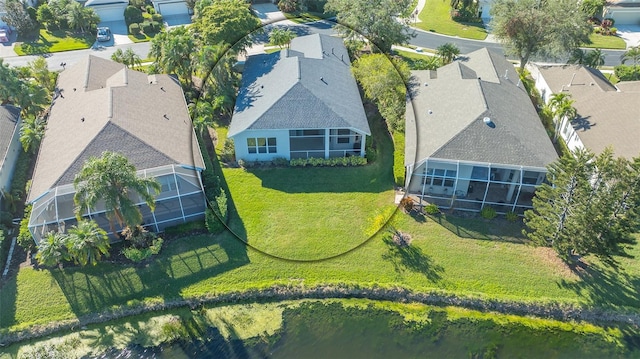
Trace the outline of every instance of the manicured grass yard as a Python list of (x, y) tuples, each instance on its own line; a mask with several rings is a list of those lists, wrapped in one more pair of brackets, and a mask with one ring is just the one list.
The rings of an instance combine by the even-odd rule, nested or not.
[(589, 48), (612, 49), (625, 49), (626, 45), (625, 41), (621, 38), (617, 36), (607, 36), (599, 34), (592, 33), (589, 37), (591, 44), (585, 44), (582, 46)]
[(286, 18), (291, 21), (298, 24), (302, 24), (317, 21), (335, 16), (334, 14), (328, 14), (316, 12), (303, 12), (289, 13), (283, 12)]
[(51, 32), (45, 29), (40, 29), (38, 38), (32, 41), (26, 41), (21, 44), (15, 46), (14, 51), (20, 56), (25, 55), (49, 53), (85, 49), (91, 47), (95, 41), (95, 34), (89, 32), (82, 34), (69, 31), (58, 30)]
[(482, 40), (486, 38), (487, 33), (482, 24), (464, 24), (453, 21), (450, 15), (450, 2), (439, 0), (426, 0), (426, 5), (417, 17), (422, 21), (412, 25), (423, 30), (434, 32), (446, 35), (455, 36), (471, 39)]

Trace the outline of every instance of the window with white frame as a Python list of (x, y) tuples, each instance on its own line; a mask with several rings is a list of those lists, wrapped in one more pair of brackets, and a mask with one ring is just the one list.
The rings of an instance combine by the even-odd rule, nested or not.
[(262, 154), (269, 153), (277, 153), (277, 143), (276, 138), (247, 138), (247, 143), (248, 153), (253, 154), (258, 153)]

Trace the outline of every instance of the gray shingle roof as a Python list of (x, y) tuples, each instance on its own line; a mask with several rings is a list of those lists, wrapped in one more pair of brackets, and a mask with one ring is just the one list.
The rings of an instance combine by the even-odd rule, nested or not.
[(640, 156), (640, 143), (639, 139), (640, 129), (640, 82), (621, 82), (614, 86), (597, 70), (577, 65), (569, 66), (542, 66), (538, 67), (540, 73), (554, 94), (563, 91), (570, 94), (578, 114), (578, 119), (573, 121), (574, 128), (584, 146), (596, 153), (600, 153), (608, 146), (612, 145), (615, 155), (630, 158)]
[(15, 132), (18, 131), (17, 125), (20, 115), (20, 108), (10, 105), (0, 106), (0, 167), (1, 169), (7, 156), (7, 152), (8, 150)]
[(238, 95), (228, 135), (232, 136), (249, 129), (292, 129), (315, 128), (352, 128), (370, 135), (370, 131), (356, 82), (351, 72), (348, 54), (341, 39), (325, 35), (315, 34), (296, 38), (292, 41), (290, 49), (286, 49), (276, 53), (250, 56), (245, 63), (241, 89)]
[[(414, 87), (407, 108), (405, 164), (409, 165), (430, 157), (437, 158), (543, 168), (558, 157), (523, 86), (518, 84), (518, 76), (513, 67), (505, 58), (486, 49), (481, 49), (469, 54), (466, 60), (458, 61), (438, 69), (436, 79), (427, 71), (412, 71)], [(491, 126), (484, 123), (485, 116), (491, 120)]]
[(98, 156), (105, 150), (116, 150), (128, 157), (138, 170), (172, 164), (179, 164), (203, 168), (203, 162), (180, 85), (174, 78), (168, 75), (149, 75), (128, 69), (124, 65), (89, 55), (87, 59), (63, 71), (58, 78), (58, 88), (62, 94), (53, 101), (44, 138), (41, 145), (28, 200), (33, 200), (55, 186), (72, 183), (73, 178), (89, 156)]

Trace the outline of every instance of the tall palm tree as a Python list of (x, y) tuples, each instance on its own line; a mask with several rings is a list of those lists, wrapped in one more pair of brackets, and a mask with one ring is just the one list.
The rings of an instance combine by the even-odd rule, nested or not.
[(67, 243), (69, 252), (76, 262), (83, 266), (87, 264), (96, 265), (103, 255), (108, 255), (110, 246), (109, 239), (106, 232), (98, 226), (97, 222), (82, 220), (76, 225), (71, 227), (68, 231), (69, 238)]
[(626, 64), (626, 61), (630, 60), (632, 61), (634, 66), (640, 64), (640, 46), (630, 47), (626, 52), (621, 55), (621, 60), (622, 64)]
[(584, 65), (594, 68), (597, 68), (605, 63), (605, 56), (601, 49), (597, 49), (590, 51), (586, 54), (585, 61)]
[(152, 40), (149, 56), (154, 57), (157, 68), (166, 73), (172, 73), (177, 75), (184, 85), (190, 88), (193, 84), (192, 79), (195, 69), (194, 57), (197, 56), (196, 45), (194, 36), (187, 27), (181, 26), (159, 34)]
[(557, 93), (552, 95), (549, 101), (549, 107), (551, 108), (555, 123), (554, 142), (557, 141), (558, 135), (563, 124), (565, 120), (570, 121), (574, 119), (577, 114), (577, 110), (573, 106), (574, 100), (571, 99), (571, 95), (567, 93)]
[(126, 66), (130, 68), (135, 68), (137, 64), (137, 66), (141, 66), (142, 64), (141, 58), (135, 53), (131, 47), (130, 47), (125, 50), (123, 54), (122, 54), (124, 62), (123, 62)]
[(455, 44), (451, 43), (445, 43), (437, 48), (437, 56), (441, 58), (443, 65), (451, 63), (460, 53), (459, 48)]
[(30, 152), (34, 154), (44, 135), (45, 129), (45, 123), (43, 119), (38, 117), (32, 118), (27, 117), (23, 121), (20, 130), (20, 135), (19, 139), (25, 152)]
[(83, 29), (88, 25), (87, 22), (86, 13), (84, 10), (85, 7), (78, 2), (74, 1), (67, 5), (66, 10), (67, 10), (66, 14), (66, 18), (68, 22), (70, 27), (76, 30), (80, 30), (82, 32), (86, 31)]
[(74, 186), (76, 190), (74, 201), (76, 205), (76, 215), (79, 219), (83, 210), (95, 207), (99, 200), (103, 200), (111, 228), (114, 233), (114, 220), (121, 227), (139, 225), (142, 221), (142, 215), (137, 205), (131, 198), (132, 193), (137, 193), (153, 212), (155, 208), (155, 196), (160, 192), (161, 186), (158, 181), (153, 178), (143, 178), (137, 176), (135, 167), (121, 154), (109, 151), (104, 151), (101, 157), (92, 157), (88, 160), (74, 179)]
[(570, 57), (567, 62), (567, 64), (574, 64), (583, 65), (586, 63), (586, 59), (587, 55), (585, 51), (579, 48), (575, 48), (571, 53)]
[(36, 257), (39, 263), (45, 266), (52, 267), (56, 265), (61, 265), (63, 260), (69, 260), (70, 256), (67, 247), (68, 238), (65, 234), (58, 232), (49, 232), (41, 241), (37, 246), (38, 250)]

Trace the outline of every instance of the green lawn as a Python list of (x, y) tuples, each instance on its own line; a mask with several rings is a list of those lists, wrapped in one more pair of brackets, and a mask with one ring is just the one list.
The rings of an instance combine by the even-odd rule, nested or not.
[(421, 21), (412, 26), (424, 30), (452, 36), (457, 36), (470, 39), (482, 40), (486, 38), (487, 33), (482, 24), (464, 24), (453, 21), (450, 16), (450, 2), (439, 0), (426, 0), (426, 5), (420, 13), (419, 18)]
[(592, 33), (589, 38), (592, 44), (585, 44), (582, 46), (590, 48), (611, 49), (625, 49), (626, 45), (625, 41), (621, 38), (617, 36), (607, 36), (599, 34)]
[(410, 69), (415, 70), (416, 68), (416, 64), (420, 61), (425, 61), (432, 60), (433, 55), (422, 54), (408, 51), (398, 50), (393, 50), (394, 54), (401, 57), (403, 61), (407, 63)]
[(75, 50), (86, 49), (91, 47), (95, 41), (95, 35), (91, 33), (79, 34), (74, 32), (59, 30), (51, 32), (45, 29), (41, 29), (37, 39), (17, 44), (14, 49), (19, 56), (26, 55), (49, 53)]
[(283, 12), (283, 13), (287, 19), (294, 22), (294, 23), (301, 24), (312, 22), (328, 18), (335, 16), (334, 14), (330, 14), (315, 12), (303, 12), (287, 13)]

